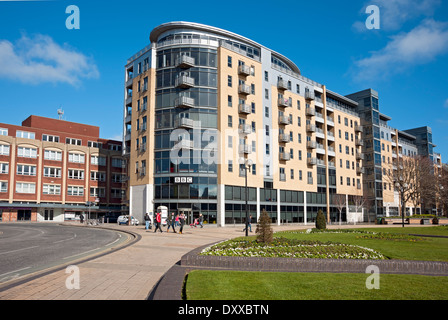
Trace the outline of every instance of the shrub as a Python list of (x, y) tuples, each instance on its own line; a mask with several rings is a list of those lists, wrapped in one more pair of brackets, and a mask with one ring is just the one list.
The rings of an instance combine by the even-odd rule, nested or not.
[(265, 210), (264, 208), (263, 210), (256, 228), (257, 240), (257, 242), (261, 242), (267, 244), (272, 242), (273, 238), (273, 230), (270, 225), (271, 223), (271, 219)]
[(322, 211), (323, 210), (319, 210), (316, 219), (316, 228), (322, 230), (326, 229), (326, 220), (324, 215)]

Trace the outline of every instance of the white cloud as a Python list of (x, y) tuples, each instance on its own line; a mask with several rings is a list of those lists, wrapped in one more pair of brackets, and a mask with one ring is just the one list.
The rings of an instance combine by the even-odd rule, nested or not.
[(25, 83), (37, 84), (45, 82), (56, 83), (67, 83), (71, 85), (79, 85), (82, 78), (98, 78), (99, 74), (98, 70), (92, 59), (79, 52), (65, 44), (62, 46), (54, 42), (52, 38), (48, 36), (39, 34), (31, 38), (24, 35), (14, 44), (7, 40), (0, 40), (0, 77), (16, 80)]
[(391, 37), (391, 41), (382, 49), (376, 52), (371, 53), (370, 57), (364, 58), (355, 62), (354, 70), (352, 70), (354, 79), (361, 80), (379, 78), (383, 78), (393, 74), (402, 72), (416, 65), (424, 64), (433, 60), (438, 56), (448, 52), (448, 23), (438, 22), (431, 19), (426, 19), (419, 25), (407, 33), (403, 33)]

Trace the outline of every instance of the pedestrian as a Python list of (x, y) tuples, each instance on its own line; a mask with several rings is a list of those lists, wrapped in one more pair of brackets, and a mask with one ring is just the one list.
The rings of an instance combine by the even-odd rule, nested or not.
[(167, 231), (168, 232), (170, 227), (172, 227), (174, 233), (176, 233), (175, 228), (176, 216), (175, 218), (174, 212), (172, 212), (170, 217), (169, 215), (167, 223), (168, 224)]
[(84, 217), (82, 213), (80, 215), (80, 223), (82, 224), (84, 220)]
[[(252, 215), (249, 215), (249, 218), (247, 222), (247, 227), (249, 227), (249, 231), (252, 232), (251, 227)], [(246, 229), (246, 226), (243, 230), (243, 233)]]
[(200, 213), (199, 218), (199, 224), (201, 227), (202, 229), (203, 227), (203, 217), (202, 213)]
[(181, 213), (180, 217), (179, 218), (180, 228), (179, 232), (181, 235), (183, 231), (183, 227), (185, 223), (185, 217), (184, 213)]
[(198, 218), (194, 219), (194, 222), (190, 224), (190, 227), (194, 227), (193, 226), (196, 228), (198, 224)]
[(179, 218), (180, 220), (179, 215), (179, 214), (176, 214), (175, 222), (175, 226), (180, 226)]
[(145, 230), (151, 229), (150, 228), (151, 220), (149, 214), (150, 213), (146, 213), (144, 218), (145, 222)]
[(163, 232), (161, 228), (161, 216), (160, 212), (157, 212), (156, 216), (155, 221), (156, 226), (154, 232), (158, 231), (156, 230), (159, 229), (161, 233), (162, 232)]

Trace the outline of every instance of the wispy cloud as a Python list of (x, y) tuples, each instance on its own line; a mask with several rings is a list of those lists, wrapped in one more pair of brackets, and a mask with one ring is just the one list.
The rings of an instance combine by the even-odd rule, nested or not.
[(99, 74), (97, 67), (90, 57), (88, 57), (66, 44), (60, 45), (53, 41), (50, 36), (38, 34), (31, 38), (26, 35), (24, 35), (14, 44), (7, 40), (0, 40), (0, 77), (18, 81), (25, 83), (37, 84), (42, 83), (66, 83), (76, 86), (81, 83), (81, 79), (98, 78)]
[(407, 33), (403, 33), (393, 36), (387, 45), (382, 49), (373, 53), (368, 57), (356, 61), (352, 71), (352, 75), (355, 80), (360, 80), (383, 79), (393, 74), (400, 73), (405, 71), (414, 66), (424, 64), (433, 60), (437, 57), (448, 52), (448, 23), (434, 21), (433, 19), (426, 19), (419, 25)]

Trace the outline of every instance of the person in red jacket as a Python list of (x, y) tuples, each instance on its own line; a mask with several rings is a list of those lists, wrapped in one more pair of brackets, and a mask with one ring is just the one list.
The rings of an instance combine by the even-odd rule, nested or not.
[(156, 215), (155, 224), (155, 228), (154, 232), (158, 231), (156, 230), (159, 229), (161, 233), (162, 232), (163, 232), (161, 228), (161, 216), (160, 212), (157, 212)]

